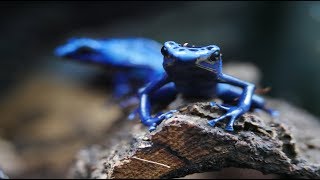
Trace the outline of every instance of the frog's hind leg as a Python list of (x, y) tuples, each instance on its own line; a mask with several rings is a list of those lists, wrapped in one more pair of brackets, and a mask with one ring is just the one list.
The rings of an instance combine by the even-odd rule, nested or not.
[(120, 99), (131, 92), (132, 88), (130, 84), (130, 81), (127, 74), (124, 72), (117, 72), (114, 78), (113, 79), (113, 83), (115, 87), (114, 92), (114, 96), (116, 99)]
[[(216, 93), (217, 97), (223, 100), (225, 104), (226, 105), (219, 105), (220, 108), (227, 110), (230, 105), (226, 104), (229, 103), (233, 103), (238, 102), (238, 100), (242, 94), (242, 89), (238, 87), (223, 83), (219, 83), (217, 84)], [(265, 99), (255, 94), (252, 97), (251, 107), (253, 108), (257, 108), (265, 111), (274, 117), (278, 116), (279, 112), (270, 108), (266, 107)], [(215, 103), (212, 103), (212, 105), (215, 105)]]
[(119, 100), (120, 100), (120, 106), (121, 108), (125, 108), (130, 107), (130, 106), (139, 104), (139, 99), (137, 95), (131, 95), (138, 92), (135, 91), (138, 91), (139, 87), (145, 86), (155, 78), (157, 74), (154, 72), (150, 70), (146, 69), (134, 69), (127, 72), (118, 72), (115, 77), (114, 79), (115, 89), (115, 98)]

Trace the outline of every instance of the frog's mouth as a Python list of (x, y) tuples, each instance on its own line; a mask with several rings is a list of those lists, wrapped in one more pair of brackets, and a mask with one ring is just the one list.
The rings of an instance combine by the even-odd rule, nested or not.
[(216, 72), (215, 68), (214, 67), (214, 63), (215, 65), (216, 61), (212, 61), (207, 58), (203, 59), (197, 59), (195, 63), (196, 65), (197, 66), (201, 68), (212, 72)]

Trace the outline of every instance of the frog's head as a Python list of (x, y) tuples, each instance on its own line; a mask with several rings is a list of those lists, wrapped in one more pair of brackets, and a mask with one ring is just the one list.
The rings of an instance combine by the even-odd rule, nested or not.
[(161, 52), (164, 57), (163, 65), (165, 69), (175, 68), (179, 66), (188, 67), (195, 67), (200, 68), (217, 73), (221, 72), (221, 60), (222, 62), (220, 50), (219, 46), (213, 45), (205, 46), (201, 47), (197, 47), (193, 45), (189, 45), (187, 42), (182, 45), (177, 43), (173, 41), (167, 41), (162, 48)]
[(101, 55), (99, 49), (101, 49), (101, 43), (100, 43), (96, 40), (88, 38), (70, 38), (67, 43), (56, 48), (54, 52), (56, 56), (71, 59), (75, 59), (83, 61), (88, 61), (90, 60), (99, 58)]

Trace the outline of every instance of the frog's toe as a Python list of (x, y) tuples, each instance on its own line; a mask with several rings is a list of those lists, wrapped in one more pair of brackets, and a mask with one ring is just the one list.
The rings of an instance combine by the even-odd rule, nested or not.
[(135, 113), (130, 113), (127, 117), (127, 119), (131, 121), (136, 117)]
[(223, 105), (217, 104), (216, 104), (219, 108), (227, 111), (231, 108)]
[(280, 112), (276, 110), (270, 109), (268, 111), (270, 115), (274, 118), (279, 117), (280, 116)]
[(149, 125), (149, 131), (151, 132), (155, 130), (157, 125), (155, 122), (154, 125), (153, 123), (150, 127)]
[(234, 113), (236, 114), (232, 114), (230, 117), (230, 119), (225, 129), (225, 130), (230, 131), (234, 131), (234, 130), (233, 126), (236, 119), (240, 114), (241, 113)]
[(230, 132), (234, 131), (233, 125), (230, 125), (226, 126), (225, 130), (230, 131), (232, 131)]
[(178, 111), (176, 110), (171, 110), (158, 116), (160, 118), (162, 118), (167, 119), (172, 117), (174, 115), (172, 114)]
[(216, 106), (217, 103), (216, 103), (212, 101), (211, 103), (210, 101), (210, 105), (211, 107)]
[(225, 118), (226, 117), (228, 116), (226, 115), (222, 115), (224, 116), (221, 116), (218, 118), (208, 121), (208, 124), (213, 127), (217, 122)]
[(177, 112), (177, 110), (171, 110), (165, 113), (159, 113), (155, 116), (157, 117), (147, 119), (147, 120), (142, 121), (142, 123), (148, 126), (150, 132), (156, 129), (156, 126), (162, 122), (162, 121), (171, 117), (172, 117), (174, 112)]
[(131, 121), (131, 120), (135, 120), (134, 119), (138, 113), (139, 108), (138, 110), (138, 108), (136, 109), (130, 113), (127, 117), (127, 119)]
[(210, 102), (210, 106), (213, 107), (213, 106), (217, 106), (221, 109), (222, 109), (227, 111), (231, 108), (224, 105), (219, 104), (214, 102)]
[(215, 120), (211, 120), (207, 122), (209, 123), (208, 124), (213, 127), (215, 127), (213, 126), (217, 123), (216, 122)]

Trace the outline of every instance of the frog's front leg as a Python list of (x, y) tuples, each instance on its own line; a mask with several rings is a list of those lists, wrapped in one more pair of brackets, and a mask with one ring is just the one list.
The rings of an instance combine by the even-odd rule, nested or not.
[(156, 117), (152, 117), (151, 114), (151, 105), (150, 100), (153, 93), (158, 90), (163, 86), (170, 82), (169, 78), (168, 78), (167, 74), (164, 74), (159, 80), (153, 81), (150, 83), (144, 88), (140, 90), (139, 95), (140, 100), (139, 113), (141, 120), (143, 124), (149, 127), (149, 131), (151, 131), (155, 130), (156, 126), (163, 120), (172, 116), (172, 113), (175, 111), (170, 111), (166, 113), (162, 114), (158, 114)]
[[(167, 105), (175, 99), (177, 94), (178, 93), (174, 83), (172, 82), (171, 82), (161, 87), (161, 88), (150, 95), (150, 103), (157, 102), (157, 104), (163, 105)], [(129, 114), (128, 118), (129, 120), (133, 120), (138, 113), (139, 115), (139, 107), (138, 107)], [(163, 114), (161, 113), (158, 114), (160, 115), (167, 115), (177, 110), (172, 110), (168, 112)], [(143, 90), (144, 89), (140, 89), (141, 93)], [(137, 102), (139, 102), (139, 100), (137, 97)]]
[(233, 125), (235, 120), (240, 116), (245, 113), (250, 109), (251, 105), (252, 97), (254, 93), (255, 87), (255, 85), (251, 83), (243, 81), (228, 75), (222, 74), (220, 75), (219, 75), (217, 80), (221, 83), (225, 83), (243, 88), (243, 91), (240, 97), (238, 105), (233, 107), (220, 107), (226, 109), (227, 113), (218, 118), (208, 121), (209, 125), (213, 126), (219, 121), (225, 118), (230, 117), (230, 119), (228, 125), (226, 126), (226, 130), (231, 131), (233, 131)]

